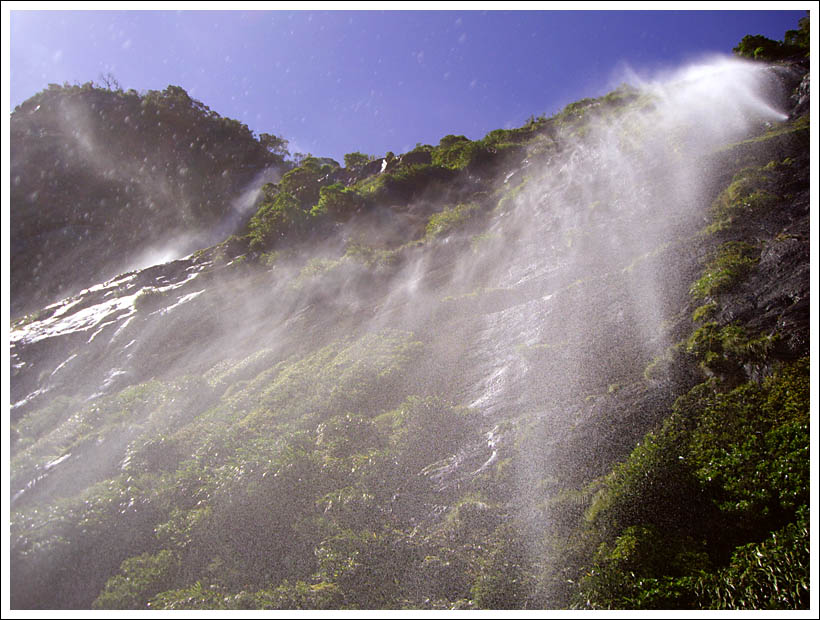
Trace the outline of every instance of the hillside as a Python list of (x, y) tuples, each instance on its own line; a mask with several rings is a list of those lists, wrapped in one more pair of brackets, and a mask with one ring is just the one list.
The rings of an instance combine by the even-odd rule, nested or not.
[[(185, 182), (186, 192), (225, 196), (217, 203), (190, 202), (193, 221), (175, 212), (126, 241), (139, 251), (156, 230), (214, 229), (226, 216), (226, 206), (252, 179), (242, 166), (279, 166), (230, 237), (177, 260), (109, 277), (105, 254), (73, 284), (98, 274), (100, 283), (16, 319), (11, 330), (11, 602), (14, 609), (281, 609), (808, 608), (809, 405), (809, 169), (808, 60), (790, 50), (787, 58), (726, 59), (686, 70), (668, 80), (580, 101), (554, 115), (474, 141), (453, 134), (404, 154), (374, 158), (351, 152), (344, 164), (314, 156), (290, 162), (252, 137), (224, 148), (216, 138), (208, 150), (244, 160), (224, 177), (201, 171)], [(13, 225), (31, 228), (19, 256), (36, 253), (42, 222), (13, 216)], [(174, 144), (154, 148), (148, 137), (125, 150), (175, 160)], [(27, 308), (38, 298), (13, 262), (12, 276)], [(78, 184), (77, 196), (109, 194), (117, 210), (116, 189)], [(37, 143), (18, 136), (28, 178)], [(111, 240), (107, 233), (90, 234), (89, 252)], [(125, 94), (90, 90), (95, 97), (127, 99)]]
[(243, 204), (241, 192), (255, 179), (275, 179), (287, 169), (281, 151), (265, 147), (274, 143), (256, 139), (247, 127), (237, 121), (220, 116), (176, 86), (144, 94), (89, 84), (52, 86), (17, 106), (10, 119), (11, 181), (11, 224), (12, 316), (20, 316), (130, 269), (145, 266), (165, 256), (178, 257), (225, 238), (251, 205)]

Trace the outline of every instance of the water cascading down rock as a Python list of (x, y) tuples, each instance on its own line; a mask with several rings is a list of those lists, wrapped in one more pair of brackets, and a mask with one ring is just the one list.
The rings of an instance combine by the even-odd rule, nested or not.
[[(784, 126), (797, 70), (727, 60), (718, 60), (571, 105), (553, 118), (534, 122), (506, 157), (441, 175), (430, 184), (335, 223), (324, 234), (260, 253), (212, 248), (177, 261), (120, 276), (29, 316), (12, 326), (11, 593), (13, 607), (257, 607), (540, 607), (573, 605), (571, 576), (558, 573), (583, 546), (566, 543), (556, 561), (555, 533), (574, 531), (597, 487), (585, 486), (604, 476), (669, 415), (674, 400), (703, 379), (694, 363), (650, 380), (644, 370), (692, 331), (690, 288), (700, 275), (712, 241), (701, 232), (710, 222), (709, 206), (733, 178), (743, 153), (726, 147)], [(415, 221), (430, 222), (415, 238), (396, 241), (394, 227)], [(355, 180), (359, 192), (396, 173), (378, 165), (371, 176)], [(435, 155), (415, 171), (436, 169)]]

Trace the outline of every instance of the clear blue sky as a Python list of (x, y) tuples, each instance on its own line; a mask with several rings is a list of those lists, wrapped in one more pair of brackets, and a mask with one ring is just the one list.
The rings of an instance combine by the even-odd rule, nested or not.
[[(342, 160), (344, 153), (358, 150), (373, 155), (406, 151), (420, 142), (436, 144), (442, 136), (453, 132), (476, 140), (495, 128), (521, 126), (529, 116), (554, 113), (573, 100), (606, 93), (616, 85), (625, 64), (642, 73), (669, 68), (711, 52), (728, 54), (745, 34), (761, 34), (779, 40), (806, 11), (307, 11), (57, 11), (17, 11), (10, 2), (10, 104), (12, 108), (52, 83), (99, 81), (100, 75), (111, 72), (125, 89), (148, 90), (177, 85), (221, 115), (240, 120), (256, 133), (269, 132), (289, 139), (292, 150)], [(436, 4), (426, 6), (472, 7), (476, 4)], [(45, 4), (50, 10), (72, 4)], [(532, 3), (529, 7), (550, 7), (548, 3)], [(20, 8), (37, 8), (36, 2)]]

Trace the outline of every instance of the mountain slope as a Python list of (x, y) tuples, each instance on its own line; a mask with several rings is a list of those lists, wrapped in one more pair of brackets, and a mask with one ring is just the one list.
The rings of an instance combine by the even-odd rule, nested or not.
[[(235, 237), (186, 258), (117, 277), (16, 322), (12, 332), (12, 605), (17, 608), (452, 608), (637, 607), (806, 606), (808, 275), (808, 116), (804, 114), (807, 67), (798, 61), (778, 66), (722, 61), (653, 85), (576, 103), (554, 117), (472, 141), (455, 135), (398, 157), (346, 167), (312, 157), (263, 189), (257, 212)], [(789, 593), (771, 598), (766, 573), (749, 583), (749, 557), (765, 557), (770, 574), (789, 568)], [(725, 583), (754, 594), (743, 600), (723, 596)]]
[(255, 177), (273, 179), (286, 170), (282, 154), (269, 151), (242, 123), (219, 116), (175, 86), (141, 95), (134, 91), (110, 90), (89, 83), (82, 86), (53, 85), (16, 108), (10, 119), (11, 179), (11, 223), (12, 316), (34, 310), (119, 273), (169, 255), (181, 255), (224, 238), (236, 224), (239, 194)]

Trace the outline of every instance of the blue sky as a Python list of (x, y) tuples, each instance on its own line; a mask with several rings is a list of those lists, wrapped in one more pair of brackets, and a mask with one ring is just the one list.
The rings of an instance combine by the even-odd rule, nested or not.
[[(99, 81), (101, 74), (112, 73), (123, 87), (143, 91), (177, 85), (221, 115), (240, 120), (256, 133), (273, 133), (289, 139), (292, 150), (342, 160), (345, 153), (359, 151), (374, 155), (404, 152), (419, 143), (436, 144), (442, 136), (454, 132), (476, 140), (495, 128), (521, 126), (530, 115), (552, 114), (573, 100), (606, 93), (622, 81), (625, 66), (644, 74), (674, 67), (709, 53), (729, 53), (745, 34), (761, 34), (778, 40), (805, 14), (805, 10), (777, 11), (533, 11), (459, 10), (475, 7), (553, 7), (550, 3), (513, 4), (437, 3), (423, 7), (449, 7), (455, 10), (326, 11), (306, 10), (319, 5), (304, 3), (298, 11), (256, 10), (238, 11), (52, 10), (73, 4), (11, 3), (10, 21), (8, 103), (11, 109), (51, 83)], [(85, 3), (82, 8), (138, 8), (143, 4)], [(145, 4), (149, 6), (192, 8), (226, 6), (195, 3)], [(405, 5), (357, 3), (355, 8), (388, 8)], [(278, 7), (283, 3), (247, 4), (254, 9)], [(350, 6), (343, 3), (324, 3), (321, 7)], [(811, 5), (781, 3), (792, 8)]]

